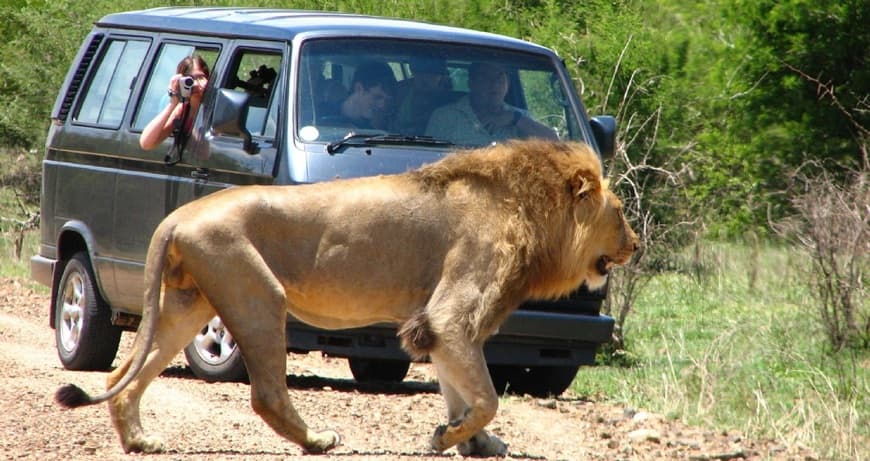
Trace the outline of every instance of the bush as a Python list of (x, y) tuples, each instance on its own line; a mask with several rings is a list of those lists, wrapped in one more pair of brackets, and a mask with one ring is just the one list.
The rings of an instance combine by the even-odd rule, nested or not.
[(799, 173), (793, 177), (793, 188), (799, 189), (790, 197), (795, 212), (793, 216), (775, 226), (780, 233), (796, 243), (804, 250), (810, 264), (800, 266), (804, 271), (802, 281), (809, 289), (812, 304), (834, 351), (849, 347), (870, 348), (870, 308), (867, 304), (867, 273), (870, 251), (870, 176), (867, 171), (852, 172), (844, 182), (837, 182), (829, 172), (823, 170), (810, 176)]

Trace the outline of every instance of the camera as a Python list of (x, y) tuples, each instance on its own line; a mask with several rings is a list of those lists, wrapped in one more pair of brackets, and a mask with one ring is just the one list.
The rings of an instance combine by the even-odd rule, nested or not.
[(193, 77), (189, 76), (184, 76), (178, 80), (179, 93), (180, 98), (185, 99), (189, 98), (193, 87), (195, 82)]

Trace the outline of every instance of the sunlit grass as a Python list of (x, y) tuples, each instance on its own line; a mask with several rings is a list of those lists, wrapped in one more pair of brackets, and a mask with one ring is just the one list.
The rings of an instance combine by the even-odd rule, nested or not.
[(825, 459), (868, 459), (870, 455), (870, 419), (870, 351), (831, 353), (807, 295), (799, 282), (793, 265), (802, 263), (798, 254), (779, 248), (767, 247), (754, 252), (745, 246), (708, 244), (699, 257), (693, 258), (694, 269), (658, 275), (643, 294), (625, 325), (630, 367), (599, 366), (582, 369), (573, 385), (578, 392), (657, 412), (692, 423), (739, 430), (751, 436), (772, 437), (785, 443), (799, 443), (813, 448)]
[(0, 233), (0, 277), (8, 277), (26, 279), (30, 278), (30, 258), (35, 254), (38, 243), (38, 231), (31, 230), (23, 234), (23, 241), (17, 242), (20, 237), (19, 232), (4, 232)]
[(0, 148), (0, 277), (14, 277), (26, 280), (30, 277), (30, 258), (37, 252), (38, 242), (38, 231), (35, 219), (38, 212), (39, 176), (40, 168), (40, 157), (35, 151), (29, 152)]

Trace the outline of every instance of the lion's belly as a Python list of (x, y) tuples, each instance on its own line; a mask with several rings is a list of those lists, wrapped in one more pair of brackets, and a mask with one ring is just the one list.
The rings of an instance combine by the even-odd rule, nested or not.
[(299, 320), (317, 327), (328, 329), (338, 329), (360, 327), (377, 323), (399, 323), (405, 320), (417, 309), (422, 307), (429, 295), (422, 290), (417, 290), (416, 293), (409, 290), (380, 290), (374, 291), (370, 288), (359, 287), (318, 285), (310, 286), (303, 290), (293, 287), (287, 290), (288, 311)]

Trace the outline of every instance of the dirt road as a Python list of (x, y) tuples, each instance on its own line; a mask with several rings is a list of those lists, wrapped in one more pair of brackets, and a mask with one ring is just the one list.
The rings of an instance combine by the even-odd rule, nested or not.
[[(360, 385), (353, 381), (344, 360), (313, 354), (288, 356), (288, 391), (295, 406), (313, 428), (338, 430), (344, 444), (324, 456), (303, 455), (299, 448), (276, 435), (250, 408), (247, 384), (210, 384), (194, 379), (180, 356), (146, 392), (142, 405), (143, 427), (164, 437), (169, 452), (159, 455), (125, 455), (121, 449), (104, 405), (65, 411), (53, 402), (53, 393), (61, 385), (72, 381), (92, 393), (103, 389), (106, 373), (64, 371), (56, 356), (53, 333), (47, 323), (48, 297), (27, 288), (23, 281), (0, 278), (0, 459), (19, 460), (254, 460), (320, 459), (363, 460), (427, 460), (460, 459), (453, 449), (439, 455), (428, 450), (429, 437), (446, 413), (429, 365), (413, 365), (407, 379), (399, 385), (384, 386)], [(555, 399), (505, 397), (489, 429), (509, 444), (509, 459), (623, 460), (703, 460), (752, 459), (800, 460), (816, 459), (807, 453), (768, 441), (751, 441), (733, 433), (688, 427), (648, 413), (587, 401), (569, 393)], [(120, 356), (127, 354), (133, 334), (124, 334)]]

